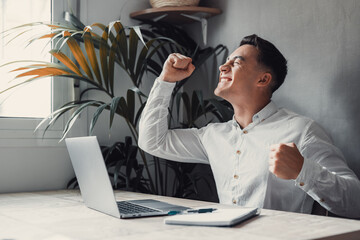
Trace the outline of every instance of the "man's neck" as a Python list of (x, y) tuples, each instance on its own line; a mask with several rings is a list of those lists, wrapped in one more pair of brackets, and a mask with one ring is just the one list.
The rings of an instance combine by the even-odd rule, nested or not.
[(234, 104), (232, 105), (234, 110), (234, 117), (235, 119), (242, 129), (247, 127), (252, 121), (254, 115), (264, 108), (270, 101), (270, 99), (266, 99), (268, 100), (256, 103), (251, 103), (246, 105), (242, 104)]

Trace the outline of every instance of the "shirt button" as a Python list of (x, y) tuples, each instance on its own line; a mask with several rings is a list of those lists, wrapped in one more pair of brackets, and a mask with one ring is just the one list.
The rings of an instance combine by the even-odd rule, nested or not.
[(249, 132), (246, 130), (244, 130), (243, 133), (246, 134)]
[(236, 153), (237, 154), (239, 155), (241, 152), (240, 150), (237, 150)]
[(235, 174), (234, 177), (236, 179), (240, 178), (239, 177), (239, 176)]
[(236, 204), (236, 200), (234, 200), (236, 199), (232, 200), (233, 204)]
[(304, 182), (300, 182), (299, 184), (300, 186), (304, 186), (306, 184)]

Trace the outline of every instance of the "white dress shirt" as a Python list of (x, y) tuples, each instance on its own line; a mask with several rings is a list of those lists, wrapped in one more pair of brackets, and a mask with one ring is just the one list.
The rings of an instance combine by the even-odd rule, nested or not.
[[(146, 106), (143, 111), (139, 126), (139, 146), (145, 151), (158, 157), (181, 162), (203, 163), (210, 164), (215, 180), (220, 203), (225, 204), (235, 204), (247, 207), (255, 207), (306, 213), (311, 213), (314, 200), (318, 201), (326, 209), (338, 215), (350, 217), (360, 217), (360, 182), (356, 176), (348, 167), (341, 152), (332, 144), (331, 140), (321, 127), (312, 120), (296, 114), (285, 109), (278, 109), (272, 101), (259, 112), (253, 116), (252, 123), (242, 130), (234, 119), (224, 123), (212, 123), (200, 129), (179, 129), (169, 130), (167, 120), (169, 103), (174, 84), (157, 79), (150, 93)], [(285, 180), (278, 178), (268, 170), (269, 145), (294, 142), (304, 158), (304, 163), (301, 171), (296, 180)]]

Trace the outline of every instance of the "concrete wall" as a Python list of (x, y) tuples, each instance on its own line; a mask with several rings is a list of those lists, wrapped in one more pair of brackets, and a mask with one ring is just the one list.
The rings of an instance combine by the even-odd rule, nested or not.
[[(358, 123), (360, 119), (360, 83), (359, 79), (360, 69), (360, 1), (354, 0), (306, 0), (302, 1), (294, 0), (226, 0), (218, 1), (212, 0), (204, 1), (200, 3), (222, 9), (223, 14), (209, 19), (208, 40), (208, 46), (223, 44), (229, 48), (230, 53), (237, 48), (243, 37), (254, 33), (274, 43), (282, 52), (288, 60), (289, 72), (284, 84), (274, 95), (273, 99), (279, 107), (284, 107), (312, 118), (322, 125), (332, 137), (335, 143), (343, 152), (351, 168), (360, 176), (360, 127)], [(208, 80), (210, 89), (214, 89), (218, 80), (212, 76)], [(187, 88), (203, 88), (201, 82), (205, 79), (195, 80), (193, 85)], [(198, 34), (200, 26), (196, 23), (189, 27), (194, 34)], [(196, 35), (199, 43), (201, 43), (201, 35)]]

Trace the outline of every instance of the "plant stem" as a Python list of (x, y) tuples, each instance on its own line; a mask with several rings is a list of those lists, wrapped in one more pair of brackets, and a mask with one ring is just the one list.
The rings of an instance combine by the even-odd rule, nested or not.
[(157, 191), (154, 186), (154, 183), (151, 176), (148, 164), (147, 163), (146, 157), (144, 151), (139, 148), (138, 143), (138, 134), (134, 126), (130, 123), (128, 119), (125, 118), (126, 122), (128, 125), (132, 135), (134, 138), (137, 146), (139, 150), (140, 155), (144, 163), (145, 168), (149, 178), (151, 190), (154, 192), (152, 193), (157, 193)]

